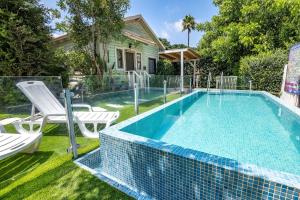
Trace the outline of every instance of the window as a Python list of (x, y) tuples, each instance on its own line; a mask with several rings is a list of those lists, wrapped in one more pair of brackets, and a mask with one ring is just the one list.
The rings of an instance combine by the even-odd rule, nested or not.
[(156, 72), (156, 59), (152, 58), (149, 58), (148, 61), (148, 66), (149, 74), (155, 74)]
[(122, 69), (123, 67), (123, 53), (122, 49), (117, 49), (117, 68)]
[(137, 53), (136, 55), (137, 67), (136, 65), (137, 70), (141, 70), (141, 53)]

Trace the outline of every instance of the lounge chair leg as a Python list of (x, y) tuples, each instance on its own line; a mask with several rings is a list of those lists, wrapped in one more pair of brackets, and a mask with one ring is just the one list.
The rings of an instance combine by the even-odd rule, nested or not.
[(106, 128), (110, 127), (111, 123), (112, 122), (107, 122), (105, 128)]
[(25, 150), (21, 152), (31, 154), (35, 152), (36, 150), (37, 152), (37, 148), (38, 149), (41, 142), (41, 137), (38, 141)]
[(83, 136), (93, 138), (98, 138), (97, 129), (97, 123), (93, 123), (94, 127), (92, 128), (95, 130), (91, 131), (87, 129), (85, 124), (81, 122), (78, 122), (78, 125), (81, 132)]

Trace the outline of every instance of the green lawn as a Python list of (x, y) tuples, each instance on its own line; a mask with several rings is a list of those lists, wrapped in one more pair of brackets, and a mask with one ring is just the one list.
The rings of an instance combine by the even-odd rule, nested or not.
[[(67, 131), (65, 125), (48, 125), (44, 128), (42, 140), (39, 150), (33, 154), (18, 154), (12, 157), (0, 161), (0, 199), (35, 199), (33, 200), (44, 199), (128, 199), (132, 198), (108, 185), (73, 163), (71, 154), (66, 154), (66, 149), (69, 145), (69, 139), (67, 135)], [(80, 145), (79, 152), (80, 156), (98, 147), (99, 143), (99, 139), (89, 139), (82, 137), (76, 128), (77, 141)], [(125, 106), (120, 110), (121, 114), (118, 123), (135, 115), (133, 106)], [(164, 102), (161, 98), (140, 105), (140, 112), (142, 113), (160, 105)], [(173, 94), (168, 96), (168, 101), (178, 98), (180, 94)], [(10, 116), (4, 114), (0, 114), (0, 119), (5, 118)], [(12, 127), (7, 127), (7, 129), (13, 131)]]

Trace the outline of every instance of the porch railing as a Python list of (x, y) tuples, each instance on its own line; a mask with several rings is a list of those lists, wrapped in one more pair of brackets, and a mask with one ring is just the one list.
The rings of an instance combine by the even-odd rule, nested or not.
[(226, 76), (220, 77), (222, 76), (217, 76), (216, 79), (216, 89), (231, 89), (235, 90), (237, 87), (237, 76)]
[(140, 82), (141, 88), (145, 88), (149, 89), (150, 87), (150, 81), (151, 75), (145, 71), (140, 71)]
[(128, 75), (128, 80), (129, 88), (133, 88), (135, 83), (138, 83), (140, 79), (140, 76), (136, 71), (132, 70), (130, 71), (126, 71), (127, 77)]

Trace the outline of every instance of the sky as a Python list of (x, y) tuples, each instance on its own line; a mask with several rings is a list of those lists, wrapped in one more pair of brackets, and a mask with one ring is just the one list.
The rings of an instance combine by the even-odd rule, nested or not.
[[(197, 22), (202, 22), (209, 21), (214, 14), (215, 16), (218, 12), (218, 9), (213, 5), (212, 0), (130, 0), (130, 8), (125, 16), (140, 14), (144, 17), (147, 22), (157, 35), (159, 37), (165, 38), (169, 40), (172, 44), (176, 44), (180, 43), (187, 44), (187, 32), (182, 32), (182, 28), (181, 23), (185, 15), (189, 14), (193, 16)], [(203, 33), (195, 30), (191, 34), (190, 42), (190, 46), (196, 47)], [(41, 0), (41, 3), (50, 8), (54, 8), (58, 9), (55, 0)], [(62, 18), (67, 14), (63, 13), (62, 12)], [(55, 35), (59, 35), (61, 33), (55, 33)]]

